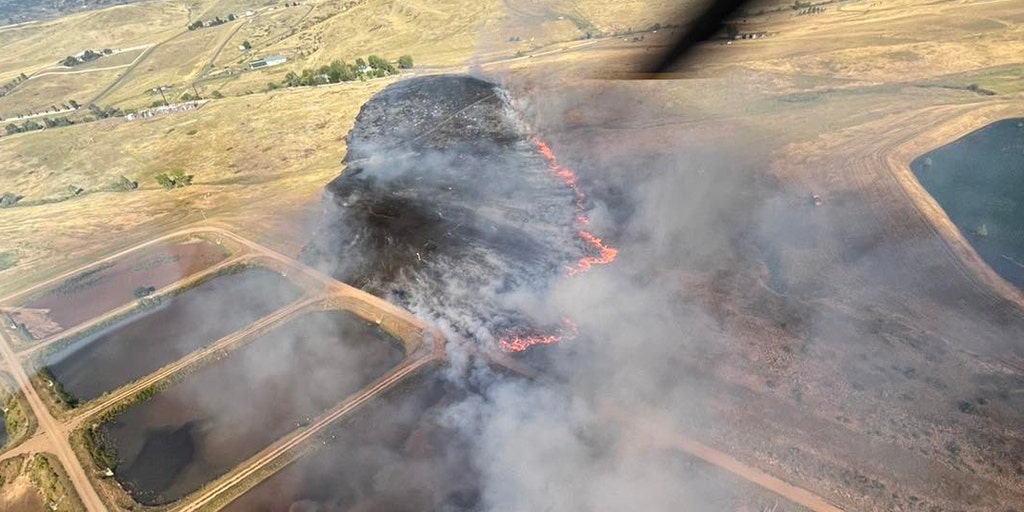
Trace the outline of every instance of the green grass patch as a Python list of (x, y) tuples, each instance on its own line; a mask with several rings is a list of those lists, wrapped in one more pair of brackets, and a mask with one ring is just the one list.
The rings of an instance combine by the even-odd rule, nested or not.
[(0, 271), (3, 271), (13, 267), (16, 265), (20, 258), (17, 254), (11, 251), (6, 251), (4, 252), (0, 252)]

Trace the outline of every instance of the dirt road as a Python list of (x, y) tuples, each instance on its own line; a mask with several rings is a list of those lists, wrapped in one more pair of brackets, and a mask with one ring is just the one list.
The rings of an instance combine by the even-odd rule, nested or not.
[(45, 432), (50, 440), (50, 444), (87, 510), (91, 512), (106, 512), (106, 508), (91, 484), (83, 468), (74, 454), (58, 423), (49, 412), (30, 383), (27, 375), (10, 347), (8, 337), (4, 334), (0, 334), (0, 351), (8, 365), (10, 372), (17, 382), (37, 419), (40, 431)]
[(660, 449), (679, 451), (702, 460), (731, 473), (745, 480), (815, 512), (844, 512), (823, 498), (807, 490), (790, 484), (765, 472), (747, 465), (729, 455), (701, 443), (684, 435), (671, 426), (672, 422), (653, 411), (625, 411), (618, 409), (605, 410), (604, 415), (623, 426), (623, 428)]
[(81, 412), (64, 425), (65, 432), (71, 432), (83, 422), (102, 412), (148, 387), (155, 384), (216, 352), (232, 349), (234, 345), (259, 333), (267, 330), (288, 319), (294, 313), (318, 301), (320, 297), (313, 297), (300, 300), (278, 310), (239, 331), (233, 333), (204, 348), (191, 353), (169, 365), (105, 397), (100, 401), (93, 404), (88, 404), (82, 408)]
[(379, 396), (425, 365), (437, 360), (438, 351), (432, 351), (430, 355), (410, 361), (395, 369), (373, 385), (352, 396), (335, 409), (324, 415), (307, 427), (279, 440), (239, 468), (234, 472), (196, 498), (190, 500), (178, 509), (179, 512), (189, 512), (199, 510), (216, 499), (231, 488), (275, 461), (289, 451), (318, 434), (322, 430), (342, 417), (357, 409), (366, 402)]

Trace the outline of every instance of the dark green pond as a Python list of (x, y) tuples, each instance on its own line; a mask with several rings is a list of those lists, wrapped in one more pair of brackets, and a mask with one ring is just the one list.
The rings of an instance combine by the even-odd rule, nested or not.
[(1024, 289), (1024, 118), (998, 121), (917, 158), (911, 164), (911, 169), (919, 181), (938, 203), (983, 259), (1002, 277), (1019, 288)]

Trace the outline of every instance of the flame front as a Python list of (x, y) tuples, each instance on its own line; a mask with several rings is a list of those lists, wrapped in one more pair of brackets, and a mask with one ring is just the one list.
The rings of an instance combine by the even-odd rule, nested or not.
[[(595, 265), (604, 265), (613, 262), (617, 256), (617, 250), (604, 244), (603, 240), (581, 227), (590, 224), (584, 208), (586, 196), (580, 188), (575, 173), (560, 164), (547, 144), (535, 136), (532, 142), (538, 151), (545, 159), (552, 174), (561, 180), (574, 194), (575, 219), (577, 226), (577, 237), (589, 247), (597, 252), (597, 256), (586, 256), (579, 259), (575, 265), (566, 268), (566, 275), (574, 276), (587, 271)], [(499, 348), (506, 352), (521, 352), (534, 345), (547, 345), (575, 337), (578, 331), (574, 323), (569, 318), (563, 318), (564, 326), (558, 334), (550, 335), (516, 336), (506, 336), (499, 340)]]
[(506, 352), (521, 352), (534, 345), (546, 345), (555, 343), (560, 341), (572, 339), (578, 334), (578, 329), (571, 319), (565, 317), (563, 320), (563, 326), (559, 329), (558, 334), (550, 335), (514, 336), (506, 336), (499, 341), (499, 348)]

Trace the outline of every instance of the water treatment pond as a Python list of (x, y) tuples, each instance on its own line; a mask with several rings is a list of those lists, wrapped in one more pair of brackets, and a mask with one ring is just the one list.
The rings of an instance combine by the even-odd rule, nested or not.
[(440, 418), (447, 408), (465, 397), (465, 392), (434, 374), (429, 373), (404, 383), (382, 399), (368, 405), (349, 420), (334, 427), (333, 438), (327, 445), (289, 465), (228, 505), (224, 512), (280, 512), (297, 510), (384, 510), (396, 512), (434, 510), (457, 510), (472, 509), (478, 500), (478, 484), (468, 448), (463, 438), (442, 424)]
[(225, 248), (207, 240), (197, 239), (188, 242), (160, 245), (139, 251), (74, 275), (41, 292), (20, 306), (28, 311), (37, 311), (45, 314), (27, 316), (26, 326), (34, 338), (40, 338), (74, 326), (96, 316), (135, 300), (134, 292), (138, 288), (161, 288), (222, 261), (230, 254)]
[(1024, 119), (1018, 118), (998, 121), (919, 157), (911, 163), (911, 169), (919, 181), (938, 203), (982, 258), (1002, 277), (1019, 288), (1024, 288)]
[(303, 291), (277, 273), (263, 268), (248, 268), (238, 272), (215, 277), (157, 306), (125, 319), (73, 343), (47, 357), (45, 368), (73, 401), (87, 401), (148, 374), (298, 299)]
[(137, 404), (97, 430), (103, 445), (114, 449), (120, 462), (114, 470), (116, 479), (140, 504), (157, 505), (173, 502), (222, 474), (282, 436), (307, 422), (380, 376), (403, 359), (402, 345), (377, 327), (345, 311), (309, 312), (255, 339), (224, 358), (185, 378), (147, 401)]

